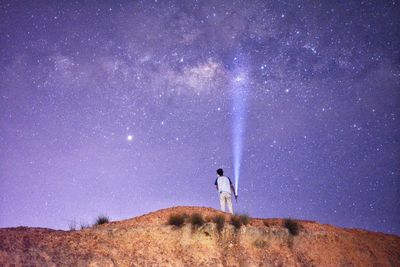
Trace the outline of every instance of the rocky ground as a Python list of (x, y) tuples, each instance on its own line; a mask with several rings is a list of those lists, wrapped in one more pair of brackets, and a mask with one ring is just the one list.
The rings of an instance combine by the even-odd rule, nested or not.
[[(261, 219), (251, 218), (248, 224), (237, 229), (229, 223), (230, 215), (209, 208), (193, 207), (176, 207), (158, 211), (127, 220), (103, 224), (82, 230), (70, 231), (63, 231), (40, 228), (17, 227), (0, 229), (0, 266), (364, 266), (400, 266), (400, 237), (391, 235), (355, 229), (345, 229), (309, 221), (298, 221), (299, 233), (294, 235), (283, 225), (283, 219)], [(168, 220), (171, 214), (185, 214), (189, 216), (194, 213), (200, 213), (207, 222), (201, 226), (194, 229), (188, 221), (181, 227), (168, 225)], [(221, 214), (227, 218), (223, 228), (220, 232), (211, 219)]]

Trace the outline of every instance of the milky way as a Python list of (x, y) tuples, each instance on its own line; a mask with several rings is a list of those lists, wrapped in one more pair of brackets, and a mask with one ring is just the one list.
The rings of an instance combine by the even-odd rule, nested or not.
[(100, 212), (109, 215), (112, 220), (120, 220), (159, 209), (179, 205), (209, 206), (219, 208), (218, 196), (214, 186), (216, 168), (223, 167), (227, 175), (233, 177), (232, 128), (232, 100), (231, 87), (236, 68), (235, 57), (245, 58), (247, 62), (239, 65), (246, 73), (247, 95), (240, 176), (239, 201), (236, 210), (254, 217), (290, 217), (349, 227), (400, 234), (400, 153), (399, 149), (400, 81), (400, 10), (398, 1), (310, 1), (158, 1), (82, 1), (26, 2), (2, 1), (0, 8), (1, 53), (0, 66), (0, 227), (25, 225), (67, 229), (71, 222), (91, 223)]

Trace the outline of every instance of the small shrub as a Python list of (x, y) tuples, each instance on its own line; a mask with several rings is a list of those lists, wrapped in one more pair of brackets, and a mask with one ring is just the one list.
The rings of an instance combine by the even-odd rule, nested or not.
[(270, 227), (270, 223), (266, 220), (263, 221), (263, 222), (266, 227)]
[(80, 230), (82, 230), (90, 227), (90, 225), (86, 223), (82, 223), (81, 221), (80, 226)]
[(235, 230), (241, 229), (239, 228), (242, 226), (242, 222), (239, 216), (232, 216), (230, 221), (231, 225), (233, 225), (235, 228)]
[(294, 236), (299, 234), (299, 225), (295, 220), (288, 218), (289, 219), (285, 219), (283, 224), (285, 228), (287, 228), (290, 234)]
[(96, 220), (94, 225), (99, 225), (107, 223), (109, 223), (109, 217), (105, 215), (99, 215)]
[(241, 214), (243, 215), (239, 215), (239, 216), (241, 223), (241, 224), (246, 225), (248, 225), (250, 220), (249, 216), (245, 214)]
[(180, 227), (184, 224), (185, 220), (185, 219), (184, 215), (175, 214), (171, 214), (173, 215), (170, 215), (168, 220), (168, 224), (171, 225), (175, 226)]
[(203, 216), (202, 218), (201, 214), (197, 213), (193, 213), (190, 218), (190, 223), (191, 223), (193, 227), (199, 227), (203, 225), (204, 223)]
[(218, 214), (220, 215), (216, 215), (213, 219), (213, 221), (216, 225), (217, 230), (220, 232), (221, 232), (224, 227), (225, 221), (225, 217), (226, 216)]
[(76, 222), (75, 221), (71, 221), (69, 224), (69, 230), (71, 231), (75, 231), (76, 229)]

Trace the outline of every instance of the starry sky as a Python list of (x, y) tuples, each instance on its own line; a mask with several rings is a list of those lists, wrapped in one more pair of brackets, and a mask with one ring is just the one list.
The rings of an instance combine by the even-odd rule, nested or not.
[(237, 211), (255, 217), (293, 217), (346, 227), (400, 234), (400, 153), (399, 149), (400, 81), (400, 4), (396, 1), (275, 1), (159, 1), (1, 1), (0, 9), (0, 227), (29, 226), (67, 229), (71, 222), (92, 223), (99, 214), (106, 214), (113, 220), (125, 219), (163, 208), (184, 205), (219, 207), (218, 195), (214, 186), (217, 168), (222, 167), (233, 180), (234, 115), (233, 91), (245, 87), (243, 119), (242, 151)]

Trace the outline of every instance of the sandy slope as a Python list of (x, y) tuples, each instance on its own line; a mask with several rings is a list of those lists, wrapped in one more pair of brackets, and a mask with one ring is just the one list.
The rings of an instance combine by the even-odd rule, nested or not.
[[(251, 219), (250, 224), (237, 231), (227, 222), (222, 232), (218, 232), (214, 223), (208, 223), (195, 230), (187, 223), (182, 228), (166, 225), (169, 216), (176, 213), (181, 214), (201, 213), (206, 219), (222, 213), (211, 208), (191, 207), (177, 207), (158, 211), (127, 220), (110, 223), (78, 231), (58, 231), (49, 229), (20, 227), (0, 229), (0, 266), (400, 266), (400, 237), (396, 236), (359, 230), (352, 230), (306, 221), (298, 221), (301, 227), (300, 233), (293, 237), (282, 224), (282, 219)], [(226, 215), (228, 222), (230, 216)]]

